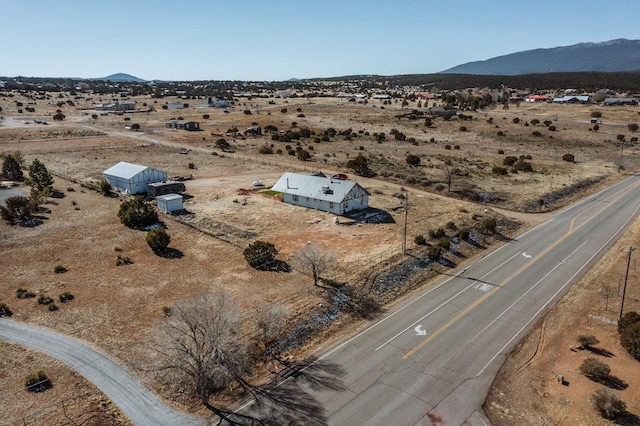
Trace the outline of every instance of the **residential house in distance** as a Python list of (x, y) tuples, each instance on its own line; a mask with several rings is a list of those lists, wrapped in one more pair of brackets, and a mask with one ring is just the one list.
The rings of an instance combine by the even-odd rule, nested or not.
[(196, 131), (200, 130), (200, 126), (198, 122), (185, 120), (170, 120), (165, 123), (166, 128), (170, 128), (181, 129), (189, 131)]
[(524, 98), (525, 102), (547, 102), (547, 98), (546, 95), (529, 95)]
[(433, 106), (435, 107), (431, 107), (426, 110), (426, 114), (434, 116), (447, 117), (452, 118), (450, 117), (456, 116), (457, 112), (455, 109), (446, 108), (443, 106)]
[(200, 108), (226, 108), (230, 106), (229, 102), (227, 100), (209, 97), (207, 100), (200, 105)]
[(157, 182), (166, 181), (167, 177), (167, 173), (147, 166), (125, 162), (120, 162), (103, 172), (104, 179), (115, 189), (132, 194), (139, 194), (146, 193), (148, 184)]
[(637, 106), (638, 104), (638, 99), (636, 98), (605, 98), (604, 103), (605, 106), (629, 105), (633, 106)]
[(135, 110), (135, 102), (123, 103), (114, 102), (112, 103), (100, 103), (95, 106), (96, 111), (105, 111), (118, 112), (131, 111)]
[(580, 103), (581, 104), (585, 104), (589, 103), (591, 99), (590, 96), (586, 95), (577, 96), (575, 95), (566, 95), (562, 97), (558, 97), (553, 99), (553, 103), (563, 103), (576, 104)]
[(316, 175), (308, 175), (286, 172), (270, 190), (282, 193), (284, 202), (304, 207), (316, 209), (339, 215), (343, 215), (352, 211), (366, 209), (368, 205), (368, 194), (366, 190), (354, 181), (337, 179), (320, 174)]

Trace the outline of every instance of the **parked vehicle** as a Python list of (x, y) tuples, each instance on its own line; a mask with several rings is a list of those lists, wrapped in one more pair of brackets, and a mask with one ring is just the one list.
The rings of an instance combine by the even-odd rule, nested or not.
[(348, 176), (346, 174), (340, 173), (336, 173), (338, 174), (333, 174), (332, 177), (333, 179), (346, 180), (348, 179)]

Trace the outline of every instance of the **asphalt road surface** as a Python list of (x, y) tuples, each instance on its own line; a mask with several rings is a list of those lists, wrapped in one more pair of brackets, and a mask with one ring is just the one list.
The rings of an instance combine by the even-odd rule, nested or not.
[(112, 361), (102, 353), (88, 345), (74, 339), (47, 329), (27, 325), (3, 318), (0, 322), (0, 338), (47, 354), (65, 363), (96, 385), (112, 402), (118, 406), (124, 415), (136, 425), (144, 426), (173, 425), (204, 425), (204, 420), (181, 413), (167, 406), (151, 392), (143, 387), (121, 367)]
[(638, 214), (640, 195), (640, 176), (631, 176), (626, 180), (569, 207), (551, 217), (548, 221), (521, 235), (451, 276), (444, 277), (428, 289), (390, 312), (381, 320), (357, 335), (339, 344), (322, 356), (323, 360), (338, 364), (346, 370), (345, 391), (314, 393), (325, 408), (330, 425), (490, 425), (481, 409), (491, 384), (510, 350), (536, 320), (562, 297), (573, 283), (580, 278), (613, 243)]

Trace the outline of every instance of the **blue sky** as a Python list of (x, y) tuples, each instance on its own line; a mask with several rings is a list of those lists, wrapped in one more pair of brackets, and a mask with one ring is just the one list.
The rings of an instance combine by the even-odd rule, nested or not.
[(570, 0), (462, 0), (446, 1), (424, 0), (341, 0), (309, 1), (303, 0), (111, 0), (1, 0), (3, 42), (0, 55), (0, 76), (96, 78), (123, 71), (144, 79), (181, 80), (241, 80), (264, 81), (366, 74), (392, 75), (439, 72), (460, 64), (526, 50), (570, 45), (582, 42), (601, 42), (619, 38), (640, 39), (640, 30), (628, 17), (637, 16), (640, 6), (637, 0), (580, 1)]

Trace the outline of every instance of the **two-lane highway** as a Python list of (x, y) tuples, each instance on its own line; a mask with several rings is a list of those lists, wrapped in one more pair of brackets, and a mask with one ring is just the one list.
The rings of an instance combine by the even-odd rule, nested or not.
[(488, 422), (479, 410), (495, 377), (510, 349), (534, 321), (561, 298), (575, 281), (585, 273), (638, 215), (640, 195), (640, 176), (631, 177), (556, 214), (546, 222), (527, 232), (450, 277), (437, 282), (429, 289), (396, 309), (364, 331), (330, 350), (323, 358), (341, 365), (348, 373), (344, 383), (348, 390), (339, 393), (327, 392), (318, 395), (327, 411), (331, 425), (431, 425), (433, 419), (440, 419), (444, 425), (481, 424)]

